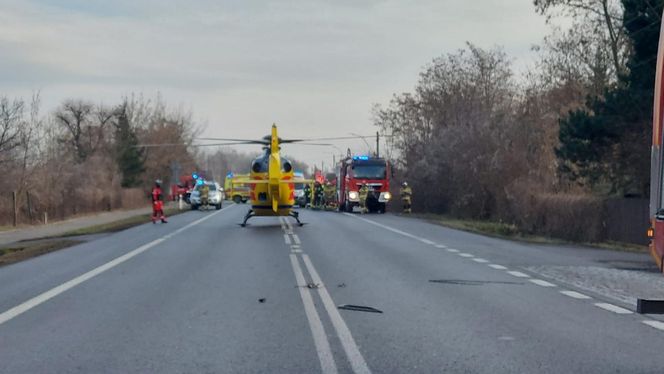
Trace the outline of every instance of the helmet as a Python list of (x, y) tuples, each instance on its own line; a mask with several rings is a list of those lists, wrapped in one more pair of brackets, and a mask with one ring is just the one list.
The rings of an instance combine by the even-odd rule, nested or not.
[(403, 187), (407, 187), (408, 185), (408, 183), (404, 181), (402, 184)]
[(155, 182), (155, 186), (160, 187), (162, 183), (163, 182), (159, 179), (156, 179)]

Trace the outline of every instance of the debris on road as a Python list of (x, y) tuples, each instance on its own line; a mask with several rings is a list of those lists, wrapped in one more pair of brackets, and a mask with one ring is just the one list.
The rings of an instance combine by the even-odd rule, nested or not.
[(354, 311), (358, 311), (374, 313), (383, 313), (382, 311), (372, 307), (362, 306), (348, 304), (338, 305), (338, 309)]
[(264, 303), (266, 302), (266, 298), (262, 298), (258, 299), (259, 303)]

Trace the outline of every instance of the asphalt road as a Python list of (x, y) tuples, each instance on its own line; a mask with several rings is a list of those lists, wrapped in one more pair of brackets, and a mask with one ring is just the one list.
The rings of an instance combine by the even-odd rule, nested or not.
[[(148, 224), (0, 269), (0, 373), (317, 373), (664, 373), (664, 318), (633, 314), (632, 297), (659, 296), (664, 288), (663, 277), (653, 271), (646, 255), (573, 247), (523, 244), (456, 231), (391, 214), (362, 216), (337, 213), (302, 211), (301, 218), (309, 224), (299, 227), (279, 218), (254, 218), (246, 229), (238, 226), (247, 206), (231, 205), (220, 211), (192, 212), (174, 216), (167, 225)], [(340, 309), (340, 304), (374, 308), (380, 312)]]

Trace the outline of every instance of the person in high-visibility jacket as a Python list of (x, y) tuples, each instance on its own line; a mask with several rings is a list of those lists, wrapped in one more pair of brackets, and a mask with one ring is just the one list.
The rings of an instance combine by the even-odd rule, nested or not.
[(362, 214), (368, 213), (367, 204), (367, 200), (369, 192), (369, 187), (366, 183), (361, 186), (361, 187), (359, 191), (359, 202)]
[(327, 208), (331, 208), (336, 206), (336, 186), (331, 183), (332, 182), (327, 182), (324, 187), (324, 203)]
[(403, 182), (400, 191), (400, 195), (403, 205), (403, 213), (411, 213), (412, 194), (412, 190), (410, 186), (409, 186), (407, 182)]
[(203, 206), (207, 210), (209, 206), (209, 198), (208, 200), (209, 194), (209, 189), (208, 185), (204, 183), (201, 187), (200, 192), (200, 201), (202, 208)]
[(312, 207), (317, 208), (321, 208), (321, 207), (323, 203), (323, 199), (324, 195), (323, 188), (320, 182), (315, 182), (313, 192), (314, 196), (313, 197), (313, 202)]
[(161, 180), (157, 179), (151, 193), (152, 202), (153, 206), (153, 211), (151, 219), (154, 224), (157, 220), (161, 220), (162, 223), (167, 223), (165, 215), (163, 209), (163, 199), (161, 187)]

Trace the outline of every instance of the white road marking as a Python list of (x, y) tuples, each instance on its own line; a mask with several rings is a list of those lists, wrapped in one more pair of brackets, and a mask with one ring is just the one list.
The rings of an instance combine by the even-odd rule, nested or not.
[[(371, 372), (353, 338), (351, 333), (336, 307), (331, 297), (324, 286), (317, 288), (320, 297), (334, 327), (348, 359), (354, 372), (357, 373), (367, 374)], [(324, 284), (312, 263), (308, 255), (304, 254), (302, 258), (313, 282), (320, 284)]]
[(613, 312), (619, 314), (632, 314), (633, 312), (624, 308), (612, 304), (606, 303), (595, 303), (594, 305), (605, 310)]
[(494, 269), (499, 270), (507, 270), (507, 267), (503, 266), (504, 265), (494, 264), (489, 264), (488, 266)]
[(160, 238), (154, 240), (110, 261), (66, 282), (47, 291), (24, 302), (0, 314), (0, 325), (53, 298), (96, 276), (123, 263), (140, 254), (154, 247), (168, 239), (204, 221), (209, 219), (222, 212), (228, 208), (235, 205), (230, 205), (221, 210), (210, 214), (191, 223), (175, 231)]
[(293, 234), (292, 236), (294, 241), (296, 245), (300, 245), (301, 243), (301, 242), (299, 238), (296, 234)]
[[(323, 373), (338, 373), (333, 355), (321, 320), (317, 312), (311, 295), (308, 289), (304, 287), (298, 287), (310, 328)], [(307, 283), (302, 272), (302, 270), (296, 255), (291, 254), (290, 257), (292, 267), (295, 274), (297, 285), (301, 286)]]
[(556, 285), (552, 283), (543, 280), (537, 279), (530, 279), (529, 281), (537, 285), (544, 287), (556, 287)]
[(649, 326), (650, 326), (659, 330), (663, 330), (664, 332), (664, 322), (652, 320), (645, 320), (641, 322)]
[(474, 257), (474, 255), (466, 253), (459, 253), (458, 255), (462, 257), (469, 258)]
[(447, 251), (451, 253), (456, 253), (460, 252), (460, 251), (456, 249), (448, 248)]
[(287, 226), (289, 232), (290, 231), (292, 233), (293, 228), (289, 220), (285, 217), (281, 217)]
[(358, 216), (354, 214), (348, 213), (343, 213), (346, 215), (366, 222), (371, 224), (393, 232), (413, 239), (420, 240), (417, 236), (410, 234), (400, 230), (396, 229), (390, 227)]
[(591, 297), (581, 293), (575, 291), (563, 290), (564, 291), (560, 291), (560, 293), (572, 298), (579, 299), (591, 299)]
[(530, 276), (524, 273), (517, 271), (508, 271), (507, 273), (513, 276), (521, 278), (530, 278)]
[(422, 239), (418, 239), (422, 242), (426, 244), (433, 245), (437, 244), (436, 243), (430, 240), (421, 238)]
[(479, 263), (488, 263), (489, 261), (485, 259), (481, 258), (473, 258), (472, 260)]
[(284, 238), (285, 242), (287, 245), (291, 245), (291, 243), (290, 236), (288, 234), (284, 234)]
[(436, 244), (435, 247), (443, 249), (448, 247), (447, 246), (440, 244)]

